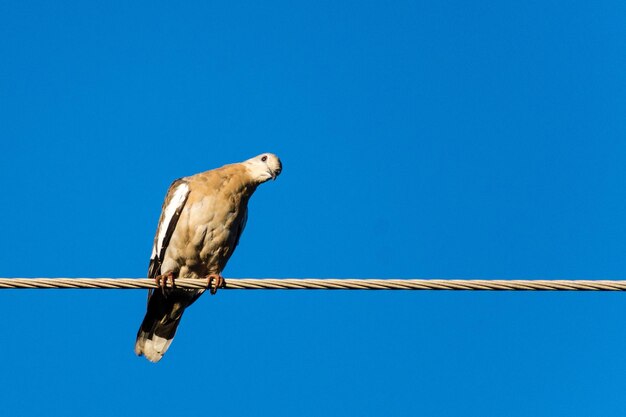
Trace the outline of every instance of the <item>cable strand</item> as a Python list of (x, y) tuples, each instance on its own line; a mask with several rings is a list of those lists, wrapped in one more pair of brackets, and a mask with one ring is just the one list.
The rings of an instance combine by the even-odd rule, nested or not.
[[(226, 280), (226, 289), (259, 289), (356, 290), (457, 290), (524, 291), (626, 291), (626, 281), (622, 280), (493, 280), (471, 279), (350, 279), (286, 278), (282, 279), (268, 278), (255, 279), (251, 278), (231, 278)], [(153, 279), (141, 278), (0, 278), (0, 289), (153, 289), (158, 287)], [(190, 279), (178, 278), (175, 285), (180, 288), (207, 289), (207, 281), (202, 279)]]

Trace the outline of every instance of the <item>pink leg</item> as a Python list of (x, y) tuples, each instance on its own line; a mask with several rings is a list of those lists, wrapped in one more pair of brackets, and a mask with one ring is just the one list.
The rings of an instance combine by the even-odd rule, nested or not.
[(207, 276), (208, 283), (207, 281), (208, 286), (211, 294), (216, 294), (218, 288), (223, 288), (227, 285), (224, 279), (221, 275), (222, 274), (211, 274)]
[(157, 287), (161, 289), (162, 292), (165, 296), (165, 292), (168, 287), (167, 284), (168, 280), (172, 281), (171, 282), (171, 288), (175, 288), (175, 278), (174, 273), (170, 272), (166, 274), (159, 275), (154, 278), (156, 283)]

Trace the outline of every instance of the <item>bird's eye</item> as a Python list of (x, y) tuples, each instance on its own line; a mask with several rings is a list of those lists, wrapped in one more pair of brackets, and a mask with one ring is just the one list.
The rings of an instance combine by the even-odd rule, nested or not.
[(265, 162), (267, 160), (267, 156), (264, 155), (261, 159), (261, 161)]

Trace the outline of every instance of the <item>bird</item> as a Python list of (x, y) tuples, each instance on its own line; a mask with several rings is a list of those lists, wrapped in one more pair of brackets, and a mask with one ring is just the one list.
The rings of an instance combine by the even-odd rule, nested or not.
[(149, 290), (146, 314), (138, 331), (135, 344), (135, 353), (153, 362), (158, 362), (168, 349), (174, 337), (184, 311), (202, 295), (205, 289), (191, 289), (175, 288), (175, 278), (206, 279), (211, 294), (215, 294), (218, 288), (225, 286), (225, 281), (221, 274), (238, 243), (247, 221), (249, 199), (260, 184), (276, 179), (283, 169), (279, 158), (271, 153), (264, 153), (250, 159), (175, 180), (170, 186), (166, 194), (156, 232), (148, 269), (148, 277), (154, 279), (158, 290)]

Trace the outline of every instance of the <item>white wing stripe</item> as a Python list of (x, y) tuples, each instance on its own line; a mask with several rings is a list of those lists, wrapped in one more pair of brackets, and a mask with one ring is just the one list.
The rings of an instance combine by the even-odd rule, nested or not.
[(153, 252), (153, 256), (161, 253), (162, 245), (170, 223), (176, 212), (185, 202), (189, 189), (188, 185), (182, 182), (173, 192), (172, 197), (166, 207), (163, 208), (164, 214), (163, 221), (159, 226), (158, 236), (156, 244), (156, 250)]

